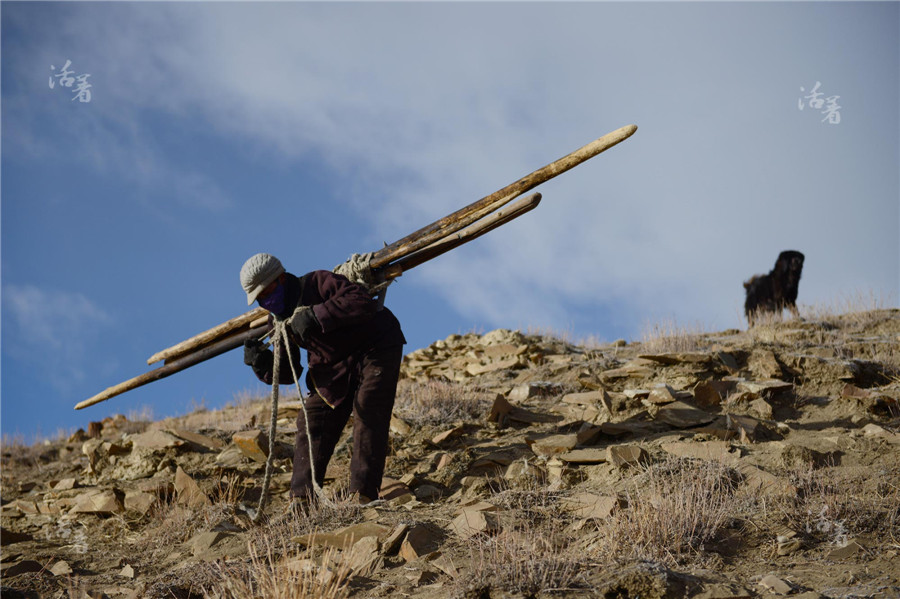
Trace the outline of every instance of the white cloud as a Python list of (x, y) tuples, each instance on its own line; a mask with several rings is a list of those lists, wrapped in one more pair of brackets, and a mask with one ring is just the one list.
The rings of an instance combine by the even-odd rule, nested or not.
[[(741, 42), (756, 39), (751, 28), (722, 37), (723, 7), (689, 6), (682, 27), (659, 23), (659, 9), (633, 8), (647, 26), (596, 29), (596, 22), (571, 16), (604, 10), (614, 24), (628, 11), (622, 5), (601, 3), (552, 8), (548, 5), (401, 4), (227, 4), (116, 5), (107, 17), (91, 11), (70, 23), (71, 31), (93, 37), (110, 99), (123, 115), (115, 131), (129, 131), (123, 120), (143, 111), (199, 120), (223, 137), (287, 164), (313, 155), (331, 165), (345, 189), (347, 205), (372, 219), (368, 243), (400, 236), (477, 199), (609, 131), (635, 121), (641, 128), (631, 140), (541, 188), (546, 198), (537, 211), (479, 241), (477, 253), (450, 256), (429, 266), (419, 280), (444, 292), (458, 311), (494, 320), (564, 320), (567, 302), (620, 301), (641, 312), (733, 326), (740, 313), (743, 279), (769, 269), (779, 251), (792, 247), (807, 252), (810, 276), (826, 261), (828, 276), (804, 278), (800, 292), (822, 294), (835, 285), (897, 286), (897, 255), (867, 259), (890, 233), (878, 222), (887, 207), (896, 230), (895, 182), (878, 181), (872, 199), (854, 207), (856, 229), (872, 227), (878, 236), (841, 240), (847, 196), (830, 191), (847, 181), (829, 147), (842, 148), (852, 126), (828, 130), (796, 113), (794, 87), (780, 87), (795, 40), (779, 39), (765, 49)], [(215, 184), (167, 162), (137, 131), (122, 140), (144, 179), (158, 179), (171, 170), (193, 198), (216, 197)], [(750, 10), (760, 24), (776, 20)]]
[(90, 350), (103, 329), (113, 324), (114, 320), (111, 316), (82, 294), (41, 288), (31, 285), (3, 284), (4, 325), (8, 327), (4, 342), (4, 352), (15, 358), (27, 361), (44, 381), (48, 381), (60, 391), (68, 390), (85, 379), (85, 367), (90, 357)]

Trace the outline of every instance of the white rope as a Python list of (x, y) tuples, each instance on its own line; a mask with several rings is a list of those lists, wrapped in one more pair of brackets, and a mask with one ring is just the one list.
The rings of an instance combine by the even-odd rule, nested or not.
[[(260, 518), (267, 503), (273, 468), (279, 394), (280, 365), (281, 347), (287, 348), (290, 342), (288, 337), (286, 321), (275, 317), (272, 330), (268, 335), (272, 341), (274, 355), (273, 370), (272, 375), (273, 379), (271, 396), (272, 402), (269, 438), (269, 450), (267, 458), (262, 491), (258, 509), (253, 522), (257, 522)], [(330, 504), (316, 478), (311, 436), (305, 402), (299, 382), (297, 371), (293, 362), (290, 351), (286, 351), (294, 382), (297, 389), (304, 416), (305, 431), (309, 453), (309, 460), (313, 489), (319, 501)]]
[(364, 254), (353, 254), (348, 260), (334, 268), (333, 272), (343, 275), (352, 282), (359, 284), (365, 287), (372, 297), (386, 290), (393, 281), (385, 281), (383, 274), (372, 269), (370, 265), (374, 252), (369, 252)]

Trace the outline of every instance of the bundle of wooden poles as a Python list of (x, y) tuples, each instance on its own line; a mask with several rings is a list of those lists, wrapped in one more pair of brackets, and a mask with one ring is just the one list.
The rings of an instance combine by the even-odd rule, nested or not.
[[(523, 198), (519, 196), (628, 138), (638, 129), (635, 125), (629, 125), (618, 129), (541, 168), (505, 187), (374, 252), (368, 266), (377, 271), (388, 281), (421, 264), (480, 236), (534, 209), (540, 202), (541, 194), (535, 193)], [(243, 345), (245, 340), (264, 336), (268, 330), (268, 312), (262, 308), (256, 308), (155, 354), (147, 360), (150, 365), (163, 361), (162, 366), (109, 388), (98, 394), (76, 405), (74, 409), (82, 409), (149, 383), (166, 377)]]

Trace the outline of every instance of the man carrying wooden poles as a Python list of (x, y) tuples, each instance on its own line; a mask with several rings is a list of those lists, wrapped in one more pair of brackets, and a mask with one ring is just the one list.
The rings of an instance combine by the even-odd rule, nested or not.
[[(287, 333), (287, 343), (275, 343), (280, 355), (279, 384), (292, 384), (299, 375), (300, 347), (308, 351), (306, 382), (309, 394), (298, 417), (291, 486), (291, 497), (303, 504), (312, 501), (323, 484), (327, 466), (350, 415), (354, 414), (353, 439), (349, 491), (361, 504), (378, 498), (386, 459), (390, 421), (405, 341), (399, 322), (392, 312), (374, 299), (367, 288), (333, 272), (317, 270), (299, 277), (287, 272), (276, 257), (261, 252), (247, 260), (240, 272), (240, 280), (250, 305), (255, 301), (270, 313), (270, 324), (281, 323)], [(248, 339), (244, 344), (244, 359), (261, 381), (272, 385), (275, 355), (260, 339)]]

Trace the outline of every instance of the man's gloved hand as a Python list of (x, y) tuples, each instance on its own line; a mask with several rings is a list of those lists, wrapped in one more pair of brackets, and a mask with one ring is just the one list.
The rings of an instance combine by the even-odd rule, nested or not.
[(310, 306), (298, 306), (295, 310), (293, 314), (288, 320), (288, 324), (302, 342), (307, 342), (312, 331), (321, 330), (321, 326)]
[(254, 367), (261, 367), (272, 353), (263, 342), (258, 339), (249, 339), (244, 342), (244, 363), (249, 366)]

